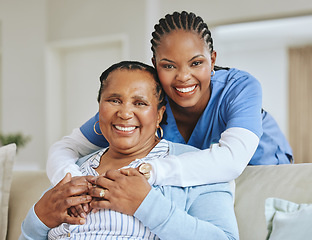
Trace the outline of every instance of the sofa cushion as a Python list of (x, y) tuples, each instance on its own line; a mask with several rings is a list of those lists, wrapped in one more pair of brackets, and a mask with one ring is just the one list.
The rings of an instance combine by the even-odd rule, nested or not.
[(312, 236), (312, 204), (297, 204), (293, 202), (282, 199), (276, 198), (268, 198), (265, 203), (265, 213), (268, 229), (268, 234), (267, 239), (272, 240), (277, 240), (281, 239), (286, 240), (292, 240), (294, 239), (299, 240), (303, 240), (307, 239), (307, 236)]
[(265, 239), (267, 235), (267, 231), (265, 215), (265, 200), (270, 197), (279, 198), (294, 202), (299, 204), (303, 203), (312, 204), (312, 190), (311, 186), (312, 178), (312, 163), (307, 163), (305, 164), (290, 164), (261, 166), (248, 166), (236, 181), (235, 205), (235, 209), (241, 240), (261, 240)]
[(16, 145), (14, 144), (10, 144), (0, 148), (0, 209), (0, 239), (6, 239), (7, 230), (8, 218), (8, 207), (10, 191), (10, 188), (12, 180), (12, 171), (15, 157), (16, 153)]

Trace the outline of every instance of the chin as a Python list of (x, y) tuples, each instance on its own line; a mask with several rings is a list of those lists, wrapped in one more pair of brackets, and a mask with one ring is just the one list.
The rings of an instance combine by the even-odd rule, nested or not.
[(198, 102), (199, 101), (191, 100), (188, 100), (184, 101), (179, 101), (175, 102), (177, 105), (183, 108), (190, 108), (195, 107)]
[(136, 146), (138, 145), (131, 143), (127, 144), (127, 143), (124, 144), (120, 143), (116, 145), (115, 146), (115, 147), (121, 150), (125, 150), (124, 151), (132, 149)]

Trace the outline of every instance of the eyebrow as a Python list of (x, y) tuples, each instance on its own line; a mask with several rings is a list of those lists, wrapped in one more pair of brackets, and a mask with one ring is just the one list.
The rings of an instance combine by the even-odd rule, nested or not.
[(202, 54), (199, 54), (191, 58), (188, 62), (190, 62), (199, 57), (206, 57)]
[[(199, 57), (206, 57), (202, 54), (197, 54), (199, 55), (196, 55), (189, 60), (188, 62), (190, 62)], [(175, 62), (166, 58), (164, 58), (159, 61), (166, 61), (171, 63), (175, 63)]]
[(166, 58), (164, 58), (159, 61), (165, 61), (173, 63), (175, 62)]
[[(144, 96), (138, 95), (134, 95), (136, 96), (131, 97), (132, 99), (137, 100), (141, 100), (146, 102), (149, 103), (149, 102)], [(112, 95), (107, 96), (107, 98), (116, 98), (114, 97), (118, 98), (122, 97), (122, 95), (115, 93), (110, 94)]]
[(136, 95), (137, 96), (133, 96), (132, 99), (137, 100), (139, 100), (149, 103), (149, 102), (144, 96)]
[(121, 95), (119, 94), (113, 93), (110, 95), (106, 97), (108, 98), (117, 97), (121, 97)]

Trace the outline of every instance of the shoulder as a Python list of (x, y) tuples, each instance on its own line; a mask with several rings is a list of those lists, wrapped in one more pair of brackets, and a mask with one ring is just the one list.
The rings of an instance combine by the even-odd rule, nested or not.
[(222, 196), (226, 195), (230, 197), (232, 196), (232, 189), (230, 185), (230, 183), (215, 183), (213, 184), (209, 184), (187, 187), (168, 186), (164, 186), (160, 187), (158, 186), (155, 188), (159, 187), (165, 196), (169, 196), (169, 195), (173, 196), (178, 199), (183, 199), (187, 198), (189, 202), (193, 202), (200, 197), (203, 199), (207, 199), (208, 195), (211, 201), (215, 201), (212, 199), (223, 198)]
[(81, 164), (83, 164), (89, 160), (91, 160), (97, 156), (100, 152), (104, 152), (107, 148), (103, 148), (103, 149), (98, 150), (92, 153), (82, 157), (77, 160), (76, 164), (80, 167), (83, 165)]
[(258, 82), (258, 80), (251, 74), (245, 71), (235, 68), (226, 68), (224, 69), (220, 69), (216, 70), (214, 75), (211, 80), (213, 82), (214, 82), (233, 83), (235, 80), (246, 81), (253, 81)]
[(169, 155), (179, 155), (188, 152), (198, 151), (199, 149), (195, 147), (188, 145), (180, 143), (176, 143), (169, 141), (168, 140), (169, 150)]
[(197, 186), (189, 187), (187, 188), (190, 188), (190, 192), (192, 192), (200, 194), (206, 193), (219, 192), (231, 192), (231, 188), (230, 183), (226, 182), (224, 183), (217, 183), (201, 185)]
[(232, 202), (232, 196), (233, 198), (232, 189), (229, 183), (225, 182), (227, 183), (218, 183), (201, 185), (197, 186), (187, 187), (188, 197), (189, 201), (192, 202), (196, 201), (200, 201), (200, 200), (206, 203), (208, 202), (212, 203), (213, 202), (218, 202), (218, 204), (221, 204), (221, 201), (226, 201), (230, 199), (230, 202)]
[[(221, 84), (223, 85), (223, 92), (228, 94), (232, 94), (232, 93), (236, 94), (241, 93), (247, 91), (247, 92), (251, 91), (252, 93), (255, 92), (262, 92), (262, 90), (260, 82), (251, 74), (245, 71), (234, 68), (229, 68), (231, 69), (225, 69), (217, 70), (215, 74), (212, 78), (211, 81), (213, 86), (218, 88), (217, 86)], [(232, 90), (235, 89), (235, 91)]]

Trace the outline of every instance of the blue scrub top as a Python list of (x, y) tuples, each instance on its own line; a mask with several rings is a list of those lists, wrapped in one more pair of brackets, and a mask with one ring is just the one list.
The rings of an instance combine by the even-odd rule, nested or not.
[[(254, 155), (248, 164), (253, 165), (272, 165), (289, 163), (292, 158), (292, 150), (288, 142), (273, 117), (261, 108), (262, 102), (262, 91), (260, 83), (253, 76), (246, 72), (234, 68), (230, 69), (224, 69), (216, 71), (214, 76), (211, 79), (211, 96), (207, 106), (197, 123), (188, 142), (186, 143), (179, 131), (170, 106), (168, 100), (166, 105), (167, 121), (168, 124), (162, 126), (164, 133), (163, 138), (172, 142), (188, 144), (201, 149), (205, 149), (209, 148), (211, 144), (219, 142), (222, 132), (231, 127), (238, 127), (248, 129), (257, 135), (260, 139), (259, 145)], [(99, 120), (98, 112), (96, 115), (83, 125), (80, 129), (81, 131), (91, 143), (103, 147), (107, 147), (108, 143), (102, 135), (98, 135), (93, 131), (94, 124)], [(95, 124), (98, 133), (100, 132), (99, 125)]]

